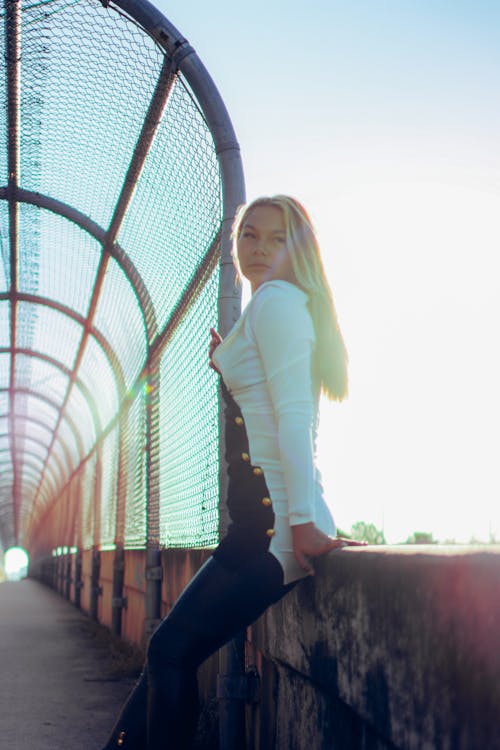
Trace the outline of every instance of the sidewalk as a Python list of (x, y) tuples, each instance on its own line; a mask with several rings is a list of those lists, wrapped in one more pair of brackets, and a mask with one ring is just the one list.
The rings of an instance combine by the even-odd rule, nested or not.
[(0, 691), (0, 747), (10, 750), (100, 750), (104, 744), (115, 720), (118, 711), (135, 680), (131, 677), (115, 676), (108, 646), (96, 639), (92, 623), (69, 603), (51, 590), (32, 580), (19, 581), (0, 583), (0, 650), (1, 668)]

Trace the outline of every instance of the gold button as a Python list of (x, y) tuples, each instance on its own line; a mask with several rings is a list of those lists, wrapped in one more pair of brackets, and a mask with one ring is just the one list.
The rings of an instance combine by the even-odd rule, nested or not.
[(124, 743), (125, 733), (125, 731), (123, 731), (119, 733), (117, 740), (117, 745), (121, 747)]
[(253, 472), (254, 475), (257, 476), (262, 476), (263, 472), (263, 470), (259, 467), (254, 467)]
[(234, 418), (234, 421), (235, 423), (240, 426), (244, 424), (244, 421), (242, 417), (238, 416)]
[(275, 534), (276, 533), (274, 529), (269, 529), (266, 531), (266, 535), (269, 537), (273, 537)]
[(249, 454), (245, 452), (244, 451), (241, 455), (242, 460), (246, 462), (248, 462), (250, 459)]
[(272, 502), (270, 498), (268, 497), (263, 497), (261, 502), (264, 506), (268, 507), (272, 505)]

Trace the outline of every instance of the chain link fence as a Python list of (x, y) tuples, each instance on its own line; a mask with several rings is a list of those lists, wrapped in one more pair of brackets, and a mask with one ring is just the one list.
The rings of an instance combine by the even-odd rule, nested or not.
[(217, 543), (219, 523), (219, 414), (216, 376), (207, 366), (208, 327), (225, 327), (238, 308), (238, 293), (224, 271), (229, 265), (229, 228), (236, 206), (244, 199), (239, 152), (227, 113), (210, 78), (186, 40), (145, 0), (113, 2), (94, 0), (5, 0), (2, 16), (5, 32), (0, 41), (0, 59), (4, 68), (0, 93), (0, 412), (0, 542), (4, 548), (21, 543), (33, 556), (50, 554), (55, 548), (84, 549), (208, 546)]

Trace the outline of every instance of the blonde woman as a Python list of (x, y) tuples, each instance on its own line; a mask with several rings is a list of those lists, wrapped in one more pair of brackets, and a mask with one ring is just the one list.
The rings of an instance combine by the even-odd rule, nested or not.
[(319, 397), (322, 391), (331, 399), (341, 400), (347, 395), (347, 358), (317, 240), (308, 214), (300, 203), (289, 196), (262, 197), (241, 209), (234, 225), (234, 260), (239, 273), (250, 282), (252, 295), (245, 311), (224, 340), (211, 328), (209, 354), (210, 365), (219, 373), (226, 406), (226, 441), (229, 479), (227, 502), (232, 525), (212, 556), (198, 572), (150, 640), (146, 666), (140, 680), (124, 708), (105, 750), (118, 747), (124, 750), (189, 750), (195, 735), (198, 712), (196, 671), (204, 660), (286, 594), (302, 578), (314, 574), (312, 559), (353, 542), (335, 537), (336, 527), (325, 500), (320, 475), (314, 461)]

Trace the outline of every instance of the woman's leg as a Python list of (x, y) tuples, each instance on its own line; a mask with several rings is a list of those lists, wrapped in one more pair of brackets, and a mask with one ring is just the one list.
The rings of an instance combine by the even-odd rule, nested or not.
[[(147, 745), (133, 733), (129, 743), (127, 728), (119, 719), (113, 735), (115, 744), (108, 744), (107, 748), (130, 750), (186, 750), (191, 746), (197, 725), (198, 707), (196, 674), (198, 667), (206, 658), (261, 615), (269, 605), (281, 598), (291, 587), (283, 587), (283, 574), (280, 564), (268, 551), (256, 556), (236, 571), (230, 571), (212, 557), (204, 565), (191, 581), (168, 616), (154, 633), (149, 644), (147, 662)], [(145, 714), (144, 682), (140, 682), (125, 707), (132, 718), (134, 711)], [(126, 733), (120, 739), (121, 745), (117, 743), (121, 731)], [(135, 716), (134, 729), (138, 722)]]
[(282, 584), (283, 576), (280, 564), (269, 552), (257, 556), (236, 571), (230, 571), (213, 558), (206, 562), (185, 590), (168, 616), (152, 637), (148, 651), (148, 750), (188, 750), (196, 733), (198, 710), (196, 672), (201, 663), (259, 616), (289, 589)]

